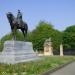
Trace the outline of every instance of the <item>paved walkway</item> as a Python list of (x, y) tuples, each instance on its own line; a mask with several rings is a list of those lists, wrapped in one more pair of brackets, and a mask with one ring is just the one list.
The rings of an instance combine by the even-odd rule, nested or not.
[(75, 62), (72, 63), (58, 70), (51, 74), (49, 75), (75, 75)]

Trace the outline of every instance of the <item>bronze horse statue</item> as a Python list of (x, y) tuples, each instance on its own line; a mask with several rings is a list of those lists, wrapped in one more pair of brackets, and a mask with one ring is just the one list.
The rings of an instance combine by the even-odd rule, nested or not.
[(8, 20), (10, 24), (12, 33), (13, 35), (13, 39), (16, 40), (16, 34), (15, 34), (17, 29), (21, 29), (22, 32), (25, 38), (26, 34), (27, 36), (28, 26), (24, 21), (23, 23), (23, 19), (21, 23), (18, 23), (17, 17), (16, 19), (11, 12), (8, 12), (7, 15)]

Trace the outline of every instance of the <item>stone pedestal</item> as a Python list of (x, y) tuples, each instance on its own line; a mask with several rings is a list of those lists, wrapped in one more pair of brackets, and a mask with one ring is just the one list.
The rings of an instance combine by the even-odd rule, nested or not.
[(44, 44), (44, 55), (48, 55), (53, 56), (53, 49), (51, 39), (50, 38), (46, 40)]
[(63, 45), (61, 43), (60, 48), (60, 56), (61, 56), (65, 55), (63, 53)]
[(32, 60), (38, 59), (38, 58), (37, 54), (33, 51), (33, 47), (31, 42), (27, 42), (17, 41), (6, 41), (4, 44), (4, 48), (0, 56), (0, 63), (14, 64), (17, 63), (24, 62)]

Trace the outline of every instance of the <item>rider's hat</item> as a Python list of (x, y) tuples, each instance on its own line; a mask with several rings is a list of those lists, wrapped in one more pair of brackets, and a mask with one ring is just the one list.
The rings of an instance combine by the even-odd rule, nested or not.
[(18, 13), (20, 13), (20, 10), (18, 10)]

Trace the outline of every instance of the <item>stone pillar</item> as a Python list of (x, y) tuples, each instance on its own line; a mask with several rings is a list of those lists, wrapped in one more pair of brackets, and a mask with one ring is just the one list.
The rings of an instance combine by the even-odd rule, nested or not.
[(63, 53), (63, 46), (64, 45), (60, 44), (60, 56), (61, 56), (65, 55)]
[(47, 39), (44, 44), (44, 55), (53, 55), (53, 50), (52, 43), (50, 39)]

